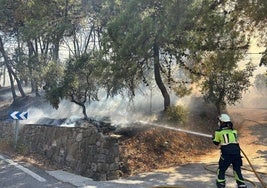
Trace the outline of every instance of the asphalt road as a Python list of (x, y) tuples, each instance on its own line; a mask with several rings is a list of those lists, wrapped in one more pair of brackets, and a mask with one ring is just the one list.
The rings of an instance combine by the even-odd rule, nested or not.
[[(0, 188), (72, 188), (76, 187), (81, 188), (154, 188), (158, 187), (189, 188), (215, 188), (215, 174), (204, 167), (208, 164), (206, 163), (193, 163), (162, 171), (158, 171), (140, 174), (136, 176), (129, 177), (125, 179), (121, 179), (109, 181), (94, 181), (90, 178), (84, 177), (63, 171), (59, 170), (53, 171), (44, 171), (26, 163), (16, 163), (7, 157), (0, 154)], [(227, 188), (236, 187), (235, 182), (233, 178), (227, 177)], [(244, 172), (246, 177), (252, 178), (253, 174)], [(248, 183), (248, 188), (254, 188), (252, 184)], [(216, 166), (212, 166), (212, 171), (216, 171)]]
[(38, 169), (32, 166), (25, 163), (19, 163), (19, 164), (6, 157), (7, 156), (0, 155), (0, 188), (54, 188), (72, 188), (76, 187), (72, 185), (71, 184), (62, 182), (56, 179), (55, 178), (44, 171), (40, 169)]

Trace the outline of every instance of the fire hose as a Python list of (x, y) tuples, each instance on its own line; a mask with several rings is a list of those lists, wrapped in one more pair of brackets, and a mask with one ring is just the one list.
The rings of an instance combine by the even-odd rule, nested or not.
[[(267, 188), (267, 186), (265, 182), (260, 178), (258, 174), (260, 172), (257, 172), (254, 168), (252, 164), (248, 158), (245, 152), (241, 149), (241, 151), (244, 156), (248, 162), (252, 170), (257, 178), (261, 184), (263, 188)], [(266, 175), (267, 175), (266, 173), (261, 173)]]

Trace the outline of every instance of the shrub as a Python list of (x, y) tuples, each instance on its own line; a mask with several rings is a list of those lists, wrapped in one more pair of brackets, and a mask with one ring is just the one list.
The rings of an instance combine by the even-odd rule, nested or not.
[(181, 123), (185, 123), (187, 121), (188, 113), (187, 109), (186, 109), (183, 107), (179, 105), (175, 106), (172, 106), (168, 107), (168, 108), (164, 116), (164, 119), (171, 123), (177, 123), (177, 122)]

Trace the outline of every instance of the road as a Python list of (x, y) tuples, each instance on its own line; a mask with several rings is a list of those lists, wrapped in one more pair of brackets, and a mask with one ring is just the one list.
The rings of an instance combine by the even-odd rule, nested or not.
[[(129, 178), (110, 181), (93, 181), (92, 179), (80, 176), (60, 170), (52, 171), (46, 171), (37, 168), (25, 163), (16, 163), (7, 157), (0, 154), (0, 188), (72, 188), (76, 187), (83, 188), (147, 188), (167, 186), (183, 188), (195, 187), (202, 188), (214, 188), (215, 174), (206, 170), (203, 163), (194, 163), (185, 165), (175, 168), (171, 168), (166, 171), (158, 171), (147, 173), (143, 173)], [(235, 184), (233, 180), (228, 178), (228, 185), (235, 188)]]
[(24, 163), (17, 163), (6, 157), (7, 156), (0, 155), (0, 188), (54, 188), (74, 188), (74, 186), (68, 183), (64, 183), (56, 179), (48, 174), (44, 171), (40, 169), (38, 169), (28, 164)]

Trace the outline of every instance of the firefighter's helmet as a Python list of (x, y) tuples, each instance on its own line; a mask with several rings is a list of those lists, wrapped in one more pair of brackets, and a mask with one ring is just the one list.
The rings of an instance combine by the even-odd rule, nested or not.
[(218, 116), (218, 119), (222, 122), (231, 122), (231, 120), (229, 116), (230, 115), (224, 114), (220, 114), (222, 115)]
[(231, 121), (231, 117), (230, 119), (229, 115), (225, 114), (220, 114), (222, 115), (218, 116), (218, 121), (219, 119), (218, 125), (220, 129), (233, 129), (233, 125)]

